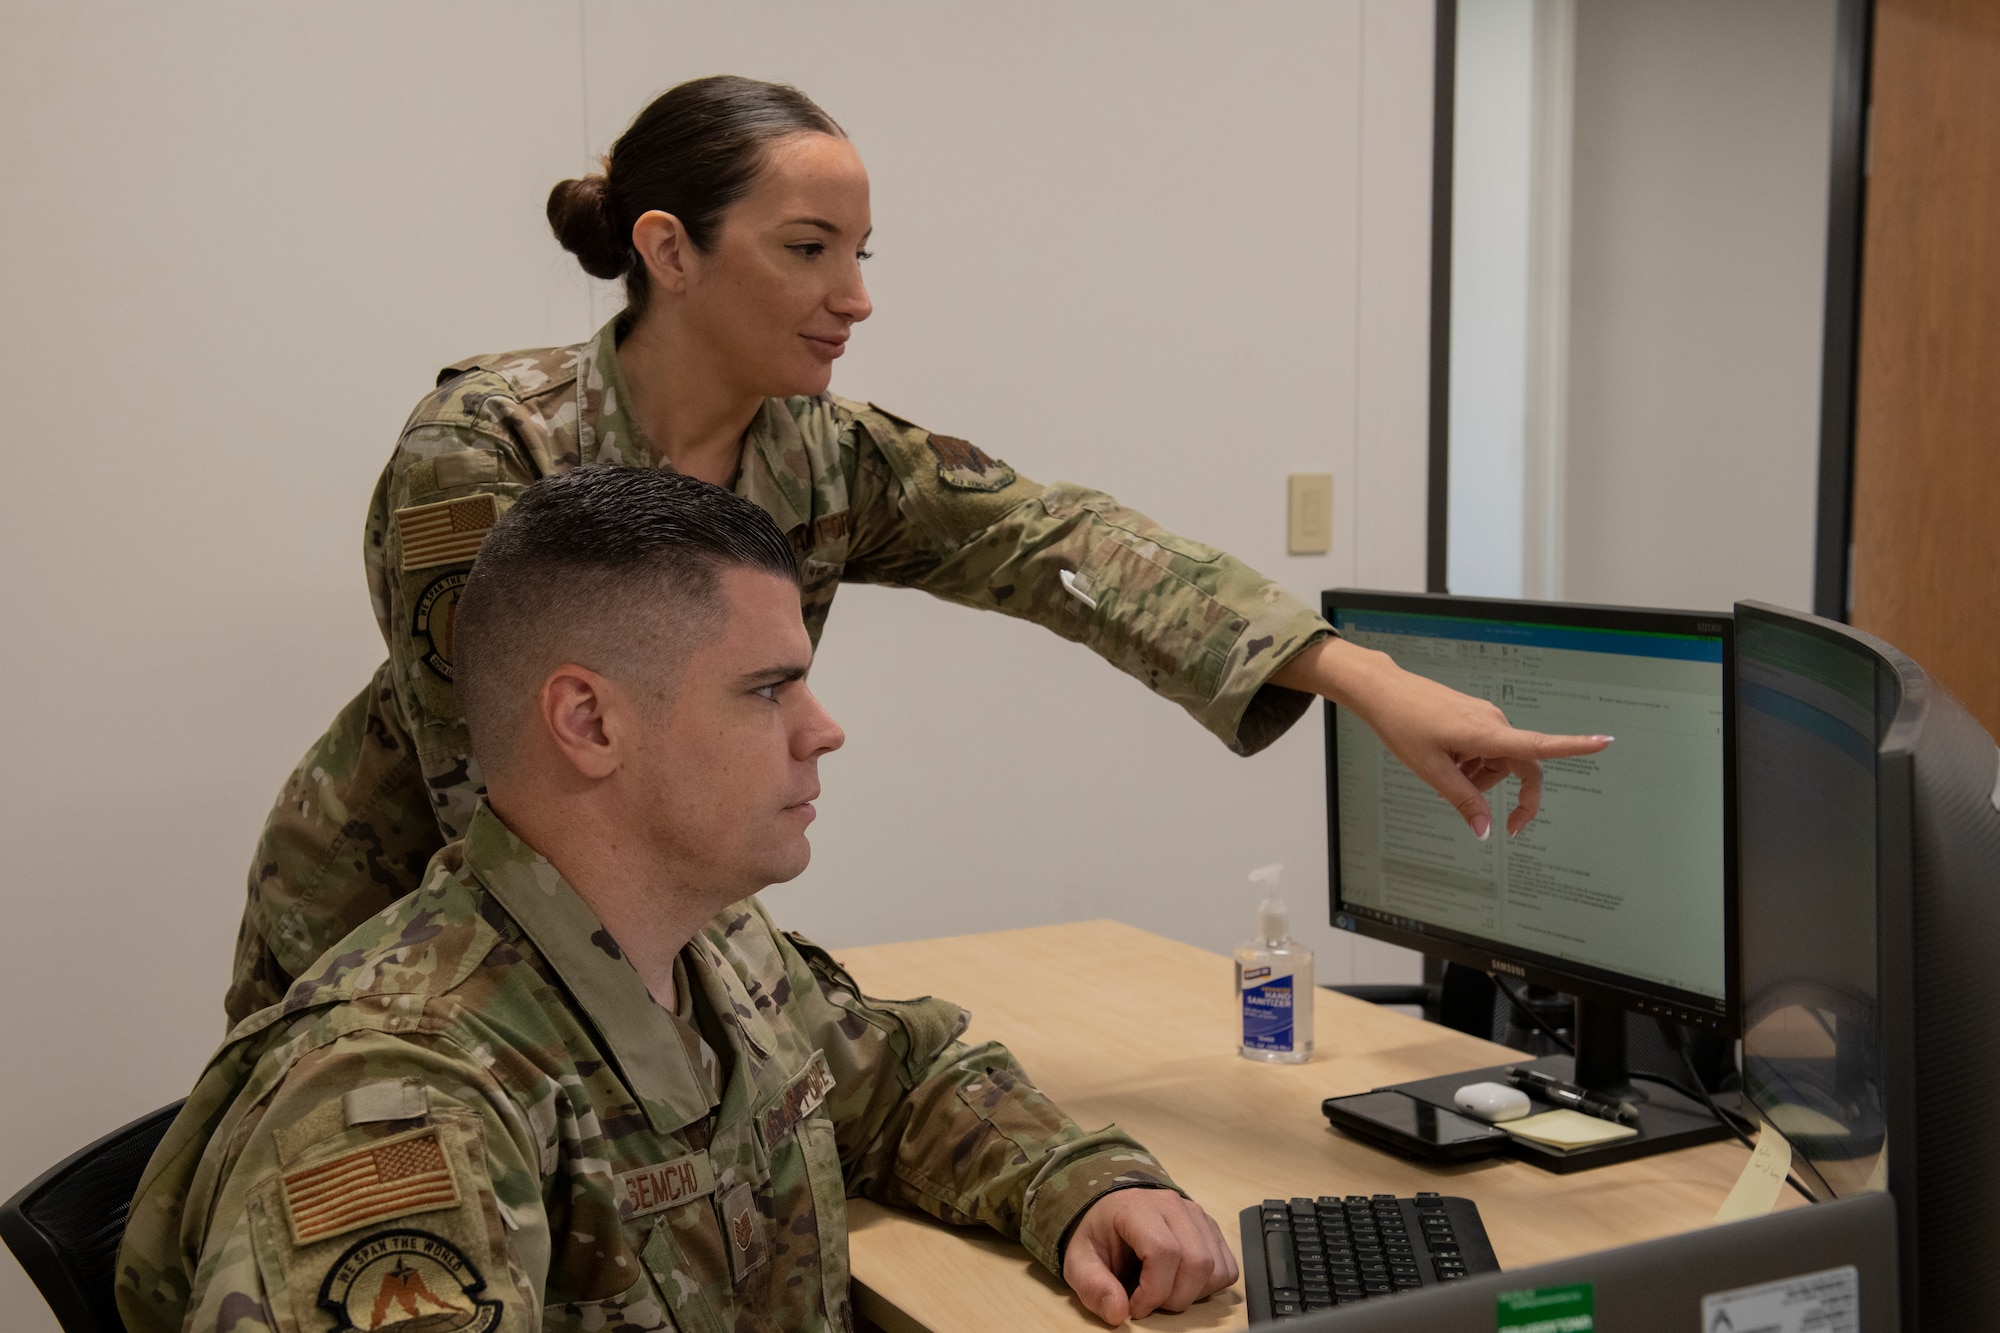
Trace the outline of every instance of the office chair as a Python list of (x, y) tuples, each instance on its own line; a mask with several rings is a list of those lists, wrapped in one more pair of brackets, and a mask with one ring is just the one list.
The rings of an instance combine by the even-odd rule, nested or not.
[(151, 1156), (182, 1106), (180, 1101), (134, 1120), (64, 1159), (0, 1205), (0, 1234), (42, 1294), (66, 1333), (125, 1333), (113, 1296), (116, 1259), (132, 1197)]

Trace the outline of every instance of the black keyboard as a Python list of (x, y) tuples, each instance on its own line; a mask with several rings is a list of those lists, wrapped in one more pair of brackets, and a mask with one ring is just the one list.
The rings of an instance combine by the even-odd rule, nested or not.
[(1269, 1199), (1240, 1213), (1244, 1282), (1252, 1325), (1500, 1270), (1474, 1203), (1467, 1199), (1420, 1192), (1412, 1199), (1386, 1194)]

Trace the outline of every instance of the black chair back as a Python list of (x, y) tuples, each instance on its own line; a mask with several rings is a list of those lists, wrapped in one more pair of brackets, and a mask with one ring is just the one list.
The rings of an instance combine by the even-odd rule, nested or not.
[(63, 1160), (0, 1205), (0, 1234), (49, 1304), (65, 1333), (125, 1333), (113, 1296), (116, 1260), (131, 1200), (151, 1156), (182, 1106), (178, 1101), (123, 1126)]

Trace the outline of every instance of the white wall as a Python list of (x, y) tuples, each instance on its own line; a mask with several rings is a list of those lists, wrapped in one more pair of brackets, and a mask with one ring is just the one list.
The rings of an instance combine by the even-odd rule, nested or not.
[(1454, 174), (1449, 588), (1458, 593), (1709, 608), (1751, 595), (1806, 606), (1811, 581), (1834, 11), (1826, 1), (1460, 0), (1458, 24)]
[[(1339, 583), (1417, 588), (1422, 578), (1431, 7), (1420, 0), (934, 6), (910, 1), (859, 5), (409, 5), (17, 7), (0, 59), (0, 364), (10, 369), (0, 649), (0, 835), (6, 849), (0, 1191), (10, 1191), (72, 1147), (184, 1092), (213, 1044), (248, 856), (267, 803), (293, 762), (382, 654), (359, 574), (360, 518), (398, 426), (439, 365), (474, 351), (579, 339), (615, 306), (547, 237), (539, 213), (548, 185), (587, 164), (655, 90), (720, 69), (799, 82), (851, 130), (875, 178), (876, 306), (834, 386), (982, 443), (1035, 477), (1098, 483), (1186, 532), (1226, 545), (1306, 595)], [(1291, 863), (1294, 903), (1333, 978), (1409, 977), (1412, 958), (1325, 930), (1322, 749), (1316, 717), (1247, 763), (1085, 652), (1031, 628), (900, 592), (855, 588), (840, 595), (815, 680), (853, 739), (828, 765), (815, 868), (770, 898), (780, 915), (836, 945), (1110, 915), (1215, 949), (1248, 932), (1247, 868), (1274, 858)], [(1335, 473), (1337, 550), (1325, 559), (1283, 555), (1283, 475), (1296, 469)], [(54, 1328), (17, 1268), (0, 1261), (0, 1326)]]
[(1672, 4), (1582, 0), (1576, 5), (1564, 594), (1572, 600), (1719, 609), (1749, 596), (1810, 607), (1835, 10), (1829, 0), (1677, 0)]

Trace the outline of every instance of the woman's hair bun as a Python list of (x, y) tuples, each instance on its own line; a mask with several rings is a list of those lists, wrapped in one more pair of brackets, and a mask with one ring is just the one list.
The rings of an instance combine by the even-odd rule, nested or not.
[(804, 94), (788, 86), (722, 74), (684, 82), (657, 96), (615, 142), (599, 173), (560, 182), (549, 192), (546, 214), (557, 239), (595, 278), (625, 280), (628, 316), (644, 312), (650, 296), (648, 270), (636, 254), (630, 238), (639, 219), (656, 210), (677, 219), (682, 237), (694, 251), (708, 253), (717, 242), (725, 212), (750, 192), (764, 168), (770, 145), (791, 134), (808, 133), (845, 137), (841, 128)]
[(563, 180), (551, 189), (545, 209), (550, 226), (562, 246), (577, 257), (582, 268), (593, 277), (612, 281), (626, 275), (632, 254), (628, 238), (618, 234), (608, 196), (608, 178), (603, 174), (592, 174), (581, 178)]

